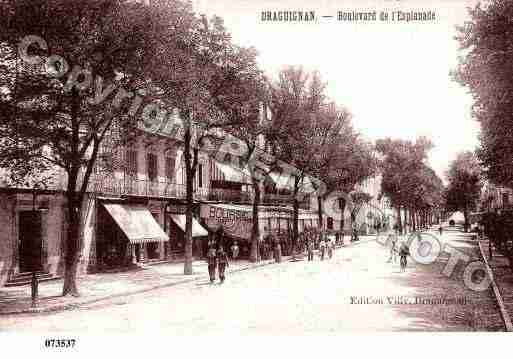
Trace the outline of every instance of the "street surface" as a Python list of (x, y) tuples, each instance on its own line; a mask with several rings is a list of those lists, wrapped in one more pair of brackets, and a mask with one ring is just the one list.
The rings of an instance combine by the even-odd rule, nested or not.
[[(181, 335), (229, 332), (272, 334), (298, 334), (312, 332), (364, 331), (442, 331), (503, 330), (498, 310), (490, 290), (476, 293), (466, 289), (459, 273), (449, 278), (441, 274), (447, 260), (446, 255), (430, 265), (414, 264), (410, 259), (405, 273), (400, 272), (399, 263), (387, 263), (389, 249), (374, 241), (338, 249), (331, 260), (320, 261), (317, 256), (313, 262), (301, 261), (275, 264), (231, 274), (223, 285), (210, 283), (203, 279), (194, 282), (102, 302), (75, 310), (49, 314), (0, 316), (0, 331), (73, 331), (94, 333), (109, 332), (140, 332), (153, 331)], [(465, 235), (457, 231), (445, 232), (441, 240), (474, 255), (476, 245)], [(444, 297), (467, 301), (463, 304), (412, 304), (417, 297), (425, 301)]]

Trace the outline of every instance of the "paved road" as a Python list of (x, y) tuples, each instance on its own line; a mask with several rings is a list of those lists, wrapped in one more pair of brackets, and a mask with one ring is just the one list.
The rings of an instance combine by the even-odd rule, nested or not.
[[(387, 263), (388, 249), (375, 242), (369, 242), (338, 250), (332, 260), (310, 262), (304, 261), (275, 264), (234, 274), (222, 285), (200, 281), (154, 291), (71, 311), (49, 314), (0, 317), (0, 330), (19, 331), (136, 332), (153, 331), (157, 328), (168, 334), (201, 334), (225, 332), (280, 334), (299, 334), (307, 332), (428, 330), (435, 331), (502, 330), (497, 308), (489, 291), (476, 293), (466, 289), (458, 275), (448, 278), (441, 273), (447, 259), (442, 257), (433, 265), (410, 264), (405, 273), (400, 272), (398, 263)], [(453, 232), (444, 235), (441, 240), (470, 252), (474, 252), (473, 243), (459, 233)], [(388, 301), (411, 302), (418, 297), (424, 300), (439, 299), (444, 295), (449, 298), (467, 299), (466, 305), (391, 303)]]

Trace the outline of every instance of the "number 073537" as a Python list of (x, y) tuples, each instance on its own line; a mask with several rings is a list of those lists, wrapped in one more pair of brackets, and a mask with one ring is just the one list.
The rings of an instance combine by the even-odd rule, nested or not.
[(75, 347), (76, 341), (76, 339), (45, 339), (44, 344), (45, 348), (71, 348)]

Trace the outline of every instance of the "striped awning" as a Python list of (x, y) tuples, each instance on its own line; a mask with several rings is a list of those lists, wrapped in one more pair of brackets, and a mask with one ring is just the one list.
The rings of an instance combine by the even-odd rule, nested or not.
[[(208, 236), (208, 232), (193, 216), (192, 231), (192, 237), (197, 237)], [(186, 216), (182, 214), (172, 214), (171, 217), (174, 223), (185, 233), (186, 221)]]
[(167, 236), (148, 209), (144, 206), (140, 205), (116, 204), (103, 204), (104, 207), (115, 221), (131, 243), (134, 244), (150, 242), (164, 242), (169, 240), (168, 236)]
[(225, 182), (227, 181), (245, 184), (251, 184), (251, 174), (247, 168), (241, 168), (228, 164), (222, 163), (215, 161), (215, 165), (223, 174)]

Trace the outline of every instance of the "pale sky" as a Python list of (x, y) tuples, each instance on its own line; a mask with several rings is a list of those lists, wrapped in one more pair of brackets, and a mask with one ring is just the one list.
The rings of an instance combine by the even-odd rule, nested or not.
[[(458, 151), (474, 149), (478, 143), (479, 124), (471, 119), (470, 110), (472, 101), (466, 90), (450, 79), (449, 72), (457, 65), (458, 45), (454, 39), (455, 25), (462, 24), (467, 17), (466, 7), (475, 4), (475, 0), (295, 0), (195, 0), (196, 12), (221, 15), (235, 42), (245, 46), (253, 46), (259, 51), (259, 63), (268, 75), (274, 76), (284, 65), (302, 65), (309, 70), (318, 69), (328, 84), (328, 95), (338, 103), (349, 108), (352, 113), (355, 127), (367, 137), (373, 140), (388, 136), (396, 138), (413, 139), (420, 135), (424, 135), (432, 139), (436, 146), (430, 155), (430, 164), (442, 177), (448, 165)], [(343, 22), (335, 20), (338, 10), (347, 12), (354, 11), (432, 10), (436, 12), (437, 21), (420, 23), (390, 22)], [(267, 22), (261, 21), (261, 13), (265, 11), (291, 10), (315, 11), (319, 19), (316, 23)], [(334, 19), (322, 19), (321, 15), (335, 15)]]

